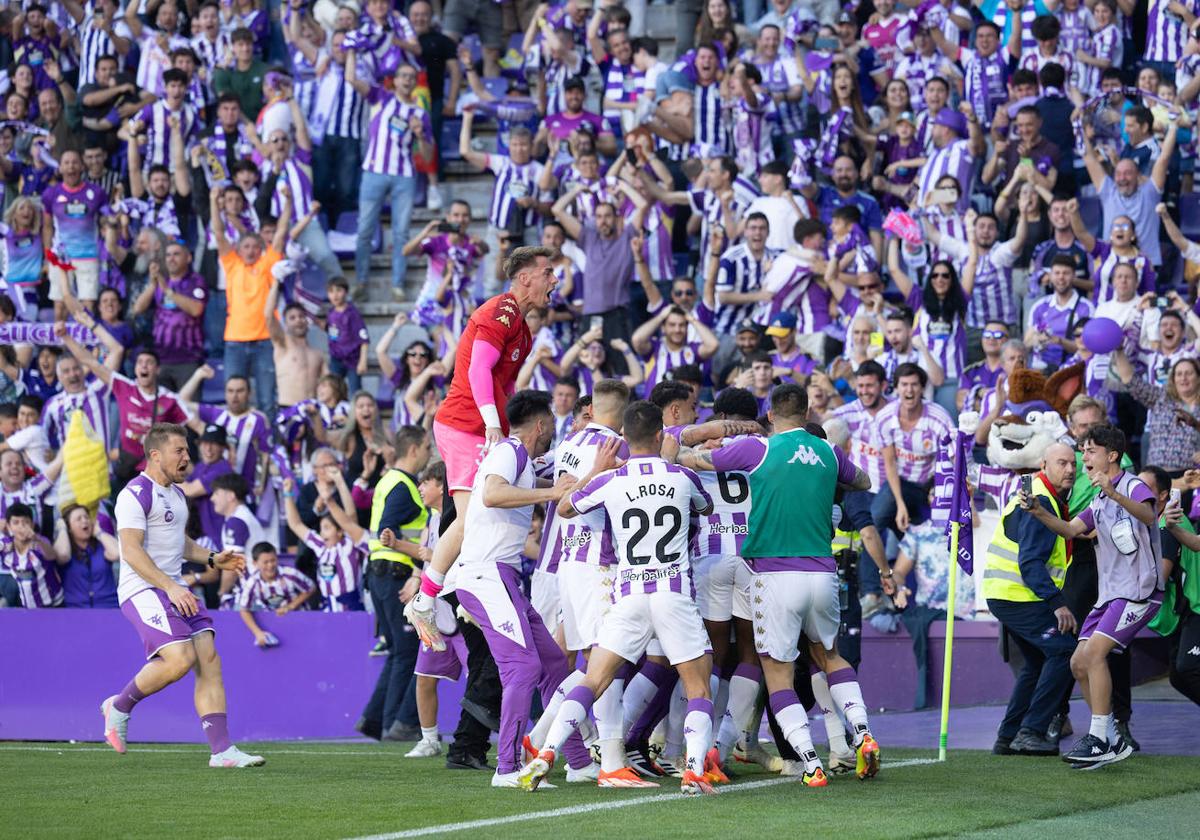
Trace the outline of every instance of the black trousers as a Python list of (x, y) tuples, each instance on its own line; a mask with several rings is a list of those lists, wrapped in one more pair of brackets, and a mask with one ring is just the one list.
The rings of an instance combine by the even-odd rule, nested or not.
[[(1095, 541), (1076, 539), (1073, 546), (1072, 560), (1067, 572), (1061, 594), (1080, 627), (1091, 610), (1098, 595), (1098, 576), (1095, 554)], [(1107, 658), (1112, 682), (1112, 707), (1115, 721), (1128, 723), (1131, 716), (1131, 655), (1128, 649), (1121, 653), (1111, 652)], [(1060, 712), (1067, 714), (1073, 683), (1067, 690), (1060, 704)]]
[(1169, 678), (1172, 686), (1195, 704), (1200, 705), (1200, 653), (1196, 652), (1200, 645), (1200, 614), (1190, 612), (1181, 617), (1180, 624), (1172, 635), (1168, 637), (1169, 653)]

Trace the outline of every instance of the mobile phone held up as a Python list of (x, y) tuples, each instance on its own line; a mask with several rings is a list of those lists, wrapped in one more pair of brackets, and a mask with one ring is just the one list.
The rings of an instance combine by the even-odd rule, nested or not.
[(1025, 474), (1020, 477), (1020, 487), (1025, 496), (1032, 501), (1033, 491), (1033, 474)]

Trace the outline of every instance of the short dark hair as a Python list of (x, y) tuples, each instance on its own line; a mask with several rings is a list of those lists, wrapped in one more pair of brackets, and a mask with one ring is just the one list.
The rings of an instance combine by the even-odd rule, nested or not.
[(249, 487), (245, 478), (239, 473), (227, 473), (217, 477), (212, 483), (212, 490), (226, 490), (233, 493), (240, 503), (245, 501), (249, 493)]
[(875, 377), (881, 384), (885, 382), (887, 378), (886, 372), (884, 368), (880, 363), (873, 360), (867, 360), (862, 363), (855, 372), (855, 377), (865, 377), (863, 376)]
[(626, 441), (633, 447), (644, 447), (652, 444), (656, 435), (663, 430), (663, 413), (661, 408), (652, 402), (645, 400), (639, 400), (629, 404), (625, 411), (623, 419), (623, 428)]
[(7, 418), (16, 418), (18, 411), (17, 404), (12, 402), (7, 402), (0, 404), (0, 417)]
[(989, 20), (979, 21), (976, 27), (976, 35), (982, 28), (989, 28), (993, 30), (998, 37), (1002, 34), (1000, 26)]
[(1108, 423), (1093, 425), (1082, 437), (1079, 442), (1081, 447), (1089, 441), (1095, 446), (1118, 454), (1118, 459), (1126, 453), (1127, 447), (1127, 440), (1125, 434), (1120, 428)]
[(862, 213), (860, 208), (854, 204), (846, 204), (835, 209), (832, 214), (832, 218), (837, 218), (848, 222), (852, 224), (859, 224), (862, 218)]
[(241, 27), (234, 30), (230, 37), (232, 43), (243, 42), (254, 43), (254, 34), (247, 28)]
[(542, 415), (552, 417), (551, 396), (548, 392), (527, 389), (516, 392), (508, 401), (505, 408), (506, 416), (510, 427), (520, 427)]
[(582, 395), (577, 399), (572, 411), (572, 417), (578, 417), (588, 408), (592, 406), (592, 399), (591, 395)]
[(914, 314), (911, 308), (907, 306), (900, 306), (900, 307), (890, 310), (885, 317), (885, 321), (897, 320), (902, 321), (911, 329), (914, 323)]
[(644, 36), (634, 39), (632, 46), (634, 52), (640, 51), (645, 51), (648, 55), (657, 57), (659, 49), (657, 41), (653, 38)]
[(268, 554), (273, 554), (278, 555), (278, 550), (274, 545), (266, 541), (261, 541), (253, 545), (251, 552), (252, 561), (255, 562), (263, 555)]
[(504, 269), (506, 278), (511, 282), (519, 272), (532, 265), (540, 258), (554, 259), (558, 254), (552, 249), (540, 246), (524, 246), (514, 249), (505, 262)]
[(1142, 472), (1150, 473), (1154, 479), (1155, 491), (1160, 494), (1169, 491), (1172, 485), (1172, 480), (1168, 472), (1164, 469), (1156, 465), (1147, 465), (1142, 468)]
[(419, 446), (425, 441), (427, 433), (423, 426), (411, 424), (405, 424), (396, 429), (394, 436), (394, 449), (397, 457), (405, 457), (413, 447)]
[(1055, 17), (1051, 15), (1040, 15), (1035, 18), (1031, 26), (1031, 31), (1035, 40), (1040, 41), (1052, 40), (1060, 35), (1061, 29), (1060, 21)]
[(230, 91), (228, 91), (221, 94), (217, 97), (217, 103), (218, 105), (230, 103), (240, 106), (240, 100), (237, 94)]
[(148, 356), (152, 358), (156, 364), (160, 365), (161, 363), (160, 356), (154, 349), (146, 347), (138, 349), (134, 357), (135, 362), (143, 356)]
[(717, 394), (713, 407), (714, 415), (722, 415), (732, 419), (753, 420), (757, 419), (759, 411), (758, 401), (748, 389), (735, 387), (728, 387)]
[(692, 364), (686, 364), (677, 366), (667, 373), (671, 381), (686, 383), (703, 384), (703, 373), (698, 365)]
[(773, 160), (763, 165), (760, 169), (760, 176), (766, 174), (777, 175), (783, 177), (787, 177), (789, 170), (788, 165), (782, 161), (778, 160)]
[(927, 88), (931, 85), (936, 83), (942, 85), (948, 92), (950, 89), (950, 83), (945, 77), (938, 75), (940, 76), (934, 76), (927, 80), (925, 87)]
[(1134, 106), (1125, 112), (1124, 116), (1127, 118), (1133, 118), (1138, 124), (1144, 126), (1148, 131), (1153, 122), (1153, 116), (1151, 111), (1147, 108), (1143, 106)]
[(827, 235), (827, 229), (823, 222), (819, 219), (801, 219), (796, 222), (793, 229), (793, 238), (797, 244), (802, 243), (804, 239), (816, 234)]
[(1183, 314), (1176, 310), (1170, 309), (1163, 311), (1160, 316), (1160, 325), (1163, 318), (1167, 318), (1169, 317), (1177, 320), (1181, 326), (1186, 326), (1186, 321)]
[(915, 376), (917, 376), (923, 389), (928, 383), (928, 375), (925, 370), (915, 363), (908, 362), (898, 365), (893, 375), (893, 387), (897, 386), (901, 378)]
[(20, 502), (16, 502), (8, 507), (6, 513), (5, 518), (9, 520), (16, 518), (28, 519), (32, 524), (34, 517), (33, 511), (30, 506)]
[(1060, 266), (1064, 266), (1071, 269), (1074, 273), (1076, 266), (1074, 258), (1064, 253), (1060, 253), (1053, 258), (1050, 263), (1051, 267)]
[(440, 460), (431, 463), (421, 472), (420, 481), (430, 480), (439, 482), (444, 485), (446, 482), (446, 469), (444, 461)]
[(1019, 108), (1017, 112), (1017, 116), (1024, 115), (1036, 117), (1039, 121), (1042, 119), (1040, 111), (1033, 105), (1026, 105)]
[(795, 383), (785, 383), (775, 387), (772, 391), (770, 397), (770, 407), (772, 412), (778, 416), (796, 419), (802, 419), (807, 415), (809, 405), (807, 393), (805, 388)]
[(1055, 62), (1050, 62), (1043, 67), (1038, 73), (1038, 80), (1042, 87), (1064, 88), (1066, 77), (1065, 69), (1059, 64)]
[(690, 400), (693, 392), (690, 386), (683, 382), (676, 380), (663, 380), (654, 386), (649, 395), (649, 401), (661, 409), (665, 408), (675, 402), (680, 401)]
[(572, 388), (577, 394), (581, 393), (581, 388), (577, 379), (569, 376), (562, 376), (555, 380), (555, 387), (562, 385)]
[(146, 455), (155, 450), (161, 450), (169, 438), (177, 436), (187, 439), (187, 432), (184, 426), (172, 423), (155, 423), (147, 433), (143, 441), (143, 448)]
[(750, 365), (758, 363), (772, 363), (772, 356), (763, 350), (757, 350), (746, 355), (745, 362)]
[(337, 275), (327, 279), (327, 287), (337, 287), (349, 291), (350, 285), (348, 280), (343, 276)]
[(769, 219), (763, 212), (756, 211), (749, 214), (745, 217), (745, 221), (747, 224), (753, 221), (761, 221), (769, 226), (770, 226)]
[(28, 407), (33, 409), (40, 414), (44, 405), (44, 401), (36, 395), (31, 393), (26, 393), (19, 397), (16, 404), (18, 408), (23, 407)]

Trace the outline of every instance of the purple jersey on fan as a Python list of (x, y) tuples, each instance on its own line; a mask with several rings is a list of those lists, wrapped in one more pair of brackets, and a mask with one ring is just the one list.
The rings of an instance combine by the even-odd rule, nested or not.
[[(795, 347), (787, 354), (771, 353), (773, 366), (777, 368), (788, 368), (793, 374), (806, 377), (819, 367), (818, 361), (807, 355), (799, 347)], [(797, 381), (794, 375), (785, 375), (778, 378), (784, 383)]]
[(142, 124), (147, 138), (147, 143), (143, 155), (143, 169), (147, 170), (154, 165), (171, 166), (170, 143), (171, 130), (168, 122), (170, 115), (179, 118), (185, 150), (194, 142), (199, 133), (200, 123), (194, 107), (183, 103), (178, 110), (174, 111), (169, 108), (165, 101), (161, 100), (145, 106), (134, 118)]
[(188, 480), (199, 481), (204, 487), (205, 495), (198, 497), (193, 504), (198, 515), (203, 535), (209, 539), (212, 547), (220, 547), (223, 518), (213, 508), (209, 494), (211, 494), (213, 483), (219, 476), (232, 473), (233, 469), (224, 457), (210, 464), (202, 461), (196, 463)]
[(42, 193), (43, 210), (53, 219), (54, 247), (60, 257), (68, 259), (97, 259), (99, 255), (99, 237), (97, 220), (100, 215), (105, 214), (109, 200), (104, 188), (84, 182), (74, 189), (60, 183), (51, 186)]
[(1171, 2), (1179, 2), (1193, 15), (1200, 13), (1200, 4), (1195, 0), (1149, 0), (1148, 7), (1145, 51), (1141, 58), (1147, 61), (1173, 63), (1181, 59), (1186, 37), (1187, 27), (1182, 17), (1168, 10)]
[(107, 404), (108, 386), (98, 379), (87, 384), (83, 390), (73, 393), (62, 391), (50, 398), (43, 408), (41, 424), (45, 428), (49, 445), (52, 450), (57, 450), (65, 444), (70, 422), (76, 411), (81, 411), (100, 441), (108, 441), (109, 414)]
[(946, 379), (957, 379), (963, 369), (966, 353), (965, 325), (962, 318), (956, 318), (951, 322), (941, 319), (933, 319), (925, 309), (917, 310), (914, 328), (914, 335), (922, 337), (933, 357), (943, 369)]
[(215, 424), (223, 427), (236, 447), (234, 469), (244, 477), (251, 488), (256, 486), (255, 479), (259, 454), (271, 452), (271, 430), (266, 416), (257, 410), (251, 409), (239, 416), (235, 416), (225, 409), (215, 406), (201, 403), (197, 406), (199, 418), (206, 424)]
[(28, 609), (44, 608), (61, 606), (63, 601), (63, 588), (55, 559), (49, 553), (45, 544), (37, 537), (24, 552), (18, 552), (10, 535), (3, 533), (0, 537), (0, 569), (13, 577), (18, 587), (22, 606)]
[(1111, 277), (1116, 265), (1126, 263), (1134, 266), (1138, 274), (1138, 296), (1155, 289), (1155, 273), (1149, 258), (1141, 251), (1133, 258), (1118, 256), (1110, 242), (1097, 239), (1091, 253), (1094, 261), (1092, 302), (1097, 304), (1112, 300), (1114, 296)]
[[(1050, 294), (1034, 302), (1029, 314), (1027, 328), (1062, 338), (1070, 336), (1076, 323), (1093, 315), (1093, 304), (1073, 289), (1070, 297), (1064, 305), (1058, 305), (1056, 294)], [(1065, 354), (1062, 347), (1059, 343), (1049, 342), (1034, 352), (1037, 367), (1059, 367)]]
[(314, 588), (313, 581), (297, 569), (280, 565), (277, 569), (276, 577), (270, 581), (264, 580), (259, 571), (255, 571), (240, 585), (237, 601), (237, 608), (241, 610), (256, 611), (273, 611), (286, 604), (302, 593), (309, 592)]
[(787, 253), (778, 256), (763, 281), (763, 286), (774, 293), (772, 299), (756, 305), (754, 319), (758, 324), (767, 325), (781, 312), (793, 312), (797, 317), (796, 334), (820, 333), (832, 320), (829, 309), (831, 294), (828, 289), (822, 286), (810, 268)]
[[(879, 417), (879, 412), (872, 414), (858, 398), (834, 409), (831, 415), (846, 422), (851, 437), (846, 451), (852, 462), (866, 473), (871, 481), (871, 492), (877, 492), (886, 481), (886, 475), (881, 446), (876, 434), (877, 421)], [(881, 396), (880, 401), (885, 408), (888, 400)]]
[[(588, 563), (594, 565), (612, 565), (615, 561), (611, 536), (603, 516), (587, 515), (567, 520), (558, 517), (552, 505), (548, 511), (538, 564), (538, 568), (549, 573), (556, 573), (560, 562), (571, 561)], [(555, 450), (554, 476), (556, 480), (566, 473), (579, 479), (591, 472), (599, 447), (611, 438), (618, 437), (617, 433), (598, 423), (591, 423), (581, 431), (570, 434)], [(622, 440), (618, 454), (618, 458), (628, 458), (628, 449)]]
[(663, 338), (657, 336), (650, 339), (651, 348), (647, 356), (644, 387), (644, 393), (648, 396), (657, 383), (665, 380), (669, 371), (684, 365), (700, 365), (704, 363), (699, 356), (700, 342), (687, 342), (677, 350), (670, 349)]
[(896, 401), (884, 407), (876, 417), (876, 433), (881, 451), (886, 445), (895, 447), (897, 467), (901, 478), (919, 485), (926, 485), (931, 481), (941, 449), (940, 442), (943, 438), (952, 435), (955, 429), (953, 421), (941, 406), (927, 401), (923, 402), (921, 415), (914, 427), (908, 432), (901, 428), (899, 416), (900, 402)]
[(369, 140), (362, 168), (367, 172), (393, 176), (405, 176), (412, 177), (416, 174), (412, 157), (414, 136), (409, 124), (415, 116), (421, 123), (420, 134), (426, 142), (433, 140), (432, 125), (428, 112), (418, 105), (400, 101), (396, 95), (380, 86), (374, 86), (366, 98), (370, 109)]
[(341, 311), (335, 308), (330, 309), (327, 316), (327, 330), (331, 356), (351, 368), (358, 364), (361, 346), (368, 342), (369, 338), (366, 326), (360, 313), (352, 303), (347, 303)]
[[(169, 296), (159, 287), (154, 290), (155, 310), (153, 329), (154, 342), (162, 364), (183, 364), (203, 361), (204, 355), (203, 317), (192, 317), (177, 306), (173, 297)], [(179, 278), (167, 278), (167, 288), (180, 296), (207, 304), (208, 294), (204, 278), (198, 273), (190, 272)]]
[(681, 466), (669, 463), (657, 456), (632, 456), (620, 467), (596, 476), (584, 487), (571, 493), (571, 505), (582, 514), (593, 512), (606, 520), (615, 543), (618, 571), (613, 593), (614, 600), (632, 595), (669, 591), (695, 596), (690, 569), (688, 546), (689, 522), (692, 516), (712, 511), (713, 501), (695, 473)]
[[(742, 545), (748, 532), (748, 520), (751, 504), (749, 483), (744, 473), (735, 471), (725, 472), (704, 471), (698, 474), (703, 488), (713, 501), (713, 510), (708, 514), (699, 516), (699, 527), (694, 532), (692, 547), (693, 554), (698, 557), (711, 555), (740, 556)], [(744, 436), (723, 439), (723, 445), (735, 442)]]
[(366, 538), (356, 543), (348, 535), (344, 535), (341, 541), (332, 546), (327, 546), (317, 533), (310, 530), (303, 541), (317, 555), (317, 583), (325, 602), (324, 609), (328, 612), (341, 612), (348, 611), (343, 599), (346, 595), (358, 591), (362, 566), (368, 555)]

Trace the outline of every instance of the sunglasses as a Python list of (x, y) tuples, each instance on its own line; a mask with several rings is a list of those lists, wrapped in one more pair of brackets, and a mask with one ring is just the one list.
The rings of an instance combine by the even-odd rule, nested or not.
[(1112, 230), (1132, 230), (1132, 225), (1128, 223), (1116, 223), (1112, 225)]
[(982, 337), (986, 339), (1004, 339), (1008, 338), (1008, 334), (1006, 331), (996, 330), (983, 330)]

